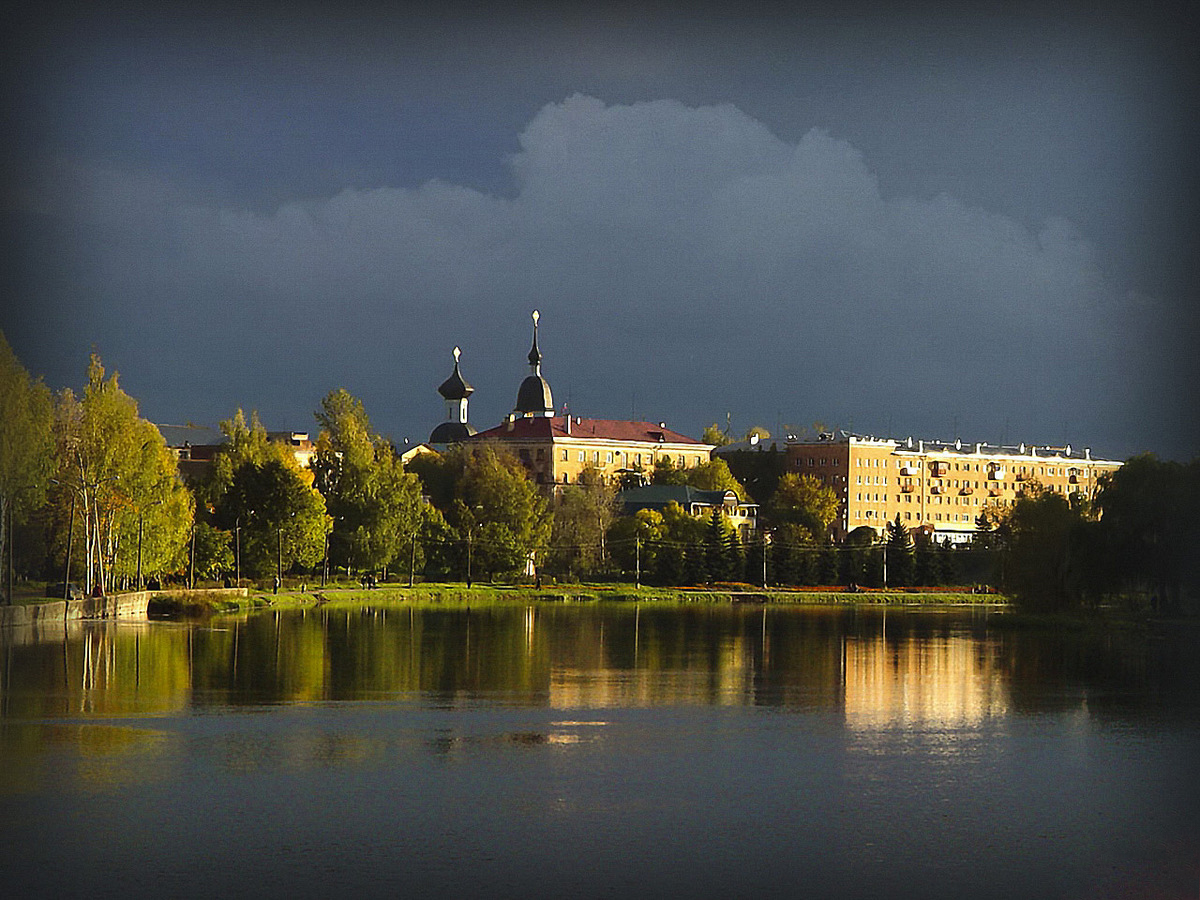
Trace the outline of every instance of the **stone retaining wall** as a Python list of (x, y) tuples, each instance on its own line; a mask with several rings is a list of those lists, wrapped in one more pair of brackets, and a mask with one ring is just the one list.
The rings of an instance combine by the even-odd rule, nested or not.
[[(169, 590), (165, 591), (140, 591), (68, 601), (51, 601), (44, 603), (8, 606), (0, 606), (0, 627), (17, 626), (69, 621), (120, 618), (136, 619), (145, 618), (149, 601), (156, 596), (185, 596), (190, 592), (186, 590)], [(248, 596), (248, 588), (202, 589), (196, 592), (207, 595), (226, 594), (233, 596)]]

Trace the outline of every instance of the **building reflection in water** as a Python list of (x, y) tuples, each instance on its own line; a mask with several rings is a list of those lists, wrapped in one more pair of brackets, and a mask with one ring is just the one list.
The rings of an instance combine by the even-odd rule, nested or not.
[(1006, 715), (1009, 710), (1008, 694), (992, 644), (967, 635), (916, 636), (909, 633), (891, 641), (883, 634), (862, 638), (848, 635), (844, 641), (844, 703), (846, 724), (852, 729), (873, 730), (919, 727), (942, 729), (977, 726), (987, 719)]

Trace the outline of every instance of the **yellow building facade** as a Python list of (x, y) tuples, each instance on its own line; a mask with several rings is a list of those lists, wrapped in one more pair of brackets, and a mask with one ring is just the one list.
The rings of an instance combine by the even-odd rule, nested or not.
[(1090, 449), (1032, 445), (1000, 446), (977, 443), (882, 439), (840, 432), (822, 434), (816, 441), (792, 442), (787, 447), (787, 470), (800, 475), (810, 475), (837, 491), (840, 503), (836, 529), (840, 537), (860, 526), (869, 526), (882, 536), (887, 522), (897, 519), (910, 529), (923, 528), (939, 541), (967, 542), (976, 531), (976, 520), (986, 506), (1010, 507), (1033, 482), (1065, 496), (1079, 495), (1090, 500), (1094, 496), (1101, 476), (1120, 467), (1120, 461), (1093, 458)]
[[(667, 428), (665, 424), (640, 421), (587, 418), (555, 413), (551, 389), (541, 371), (542, 355), (538, 345), (538, 312), (533, 312), (533, 343), (527, 357), (530, 371), (519, 387), (515, 408), (499, 426), (462, 438), (463, 442), (492, 441), (514, 454), (529, 471), (534, 481), (550, 494), (564, 485), (576, 483), (584, 469), (593, 468), (611, 482), (633, 471), (649, 474), (660, 460), (668, 458), (676, 468), (690, 468), (708, 461), (713, 447)], [(464, 404), (462, 422), (466, 421)]]

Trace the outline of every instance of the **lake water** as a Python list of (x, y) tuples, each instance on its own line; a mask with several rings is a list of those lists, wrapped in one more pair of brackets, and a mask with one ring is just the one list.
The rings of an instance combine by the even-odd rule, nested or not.
[(95, 623), (38, 634), (26, 629), (0, 631), (0, 890), (7, 897), (642, 897), (1190, 898), (1200, 897), (1200, 669), (1195, 626), (1099, 635), (1007, 626), (994, 610), (923, 612), (874, 609), (614, 604), (476, 608), (340, 608), (259, 613), (198, 623)]

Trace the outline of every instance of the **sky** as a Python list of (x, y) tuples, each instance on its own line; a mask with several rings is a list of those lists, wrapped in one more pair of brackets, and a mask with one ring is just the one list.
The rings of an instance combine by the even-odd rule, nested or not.
[(526, 369), (534, 308), (541, 312), (539, 342), (556, 406), (585, 417), (646, 419), (698, 437), (706, 424), (799, 433), (816, 422), (878, 436), (1080, 446), (1114, 458), (1146, 451), (1184, 460), (1200, 454), (1196, 227), (1200, 134), (1196, 4), (1155, 5), (1152, 13), (1103, 4), (962, 5), (841, 3), (714, 5), (676, 3), (376, 4), (147, 4), (50, 2), (10, 16), (0, 47), (5, 170), (1, 329), (26, 367), (53, 388), (80, 388), (93, 349), (154, 423), (214, 425), (240, 408), (257, 411), (269, 429), (317, 430), (312, 414), (328, 391), (343, 387), (362, 400), (375, 428), (398, 443), (423, 441), (446, 414), (436, 388), (451, 372), (455, 345), (471, 385), (470, 422), (483, 430), (510, 413)]

